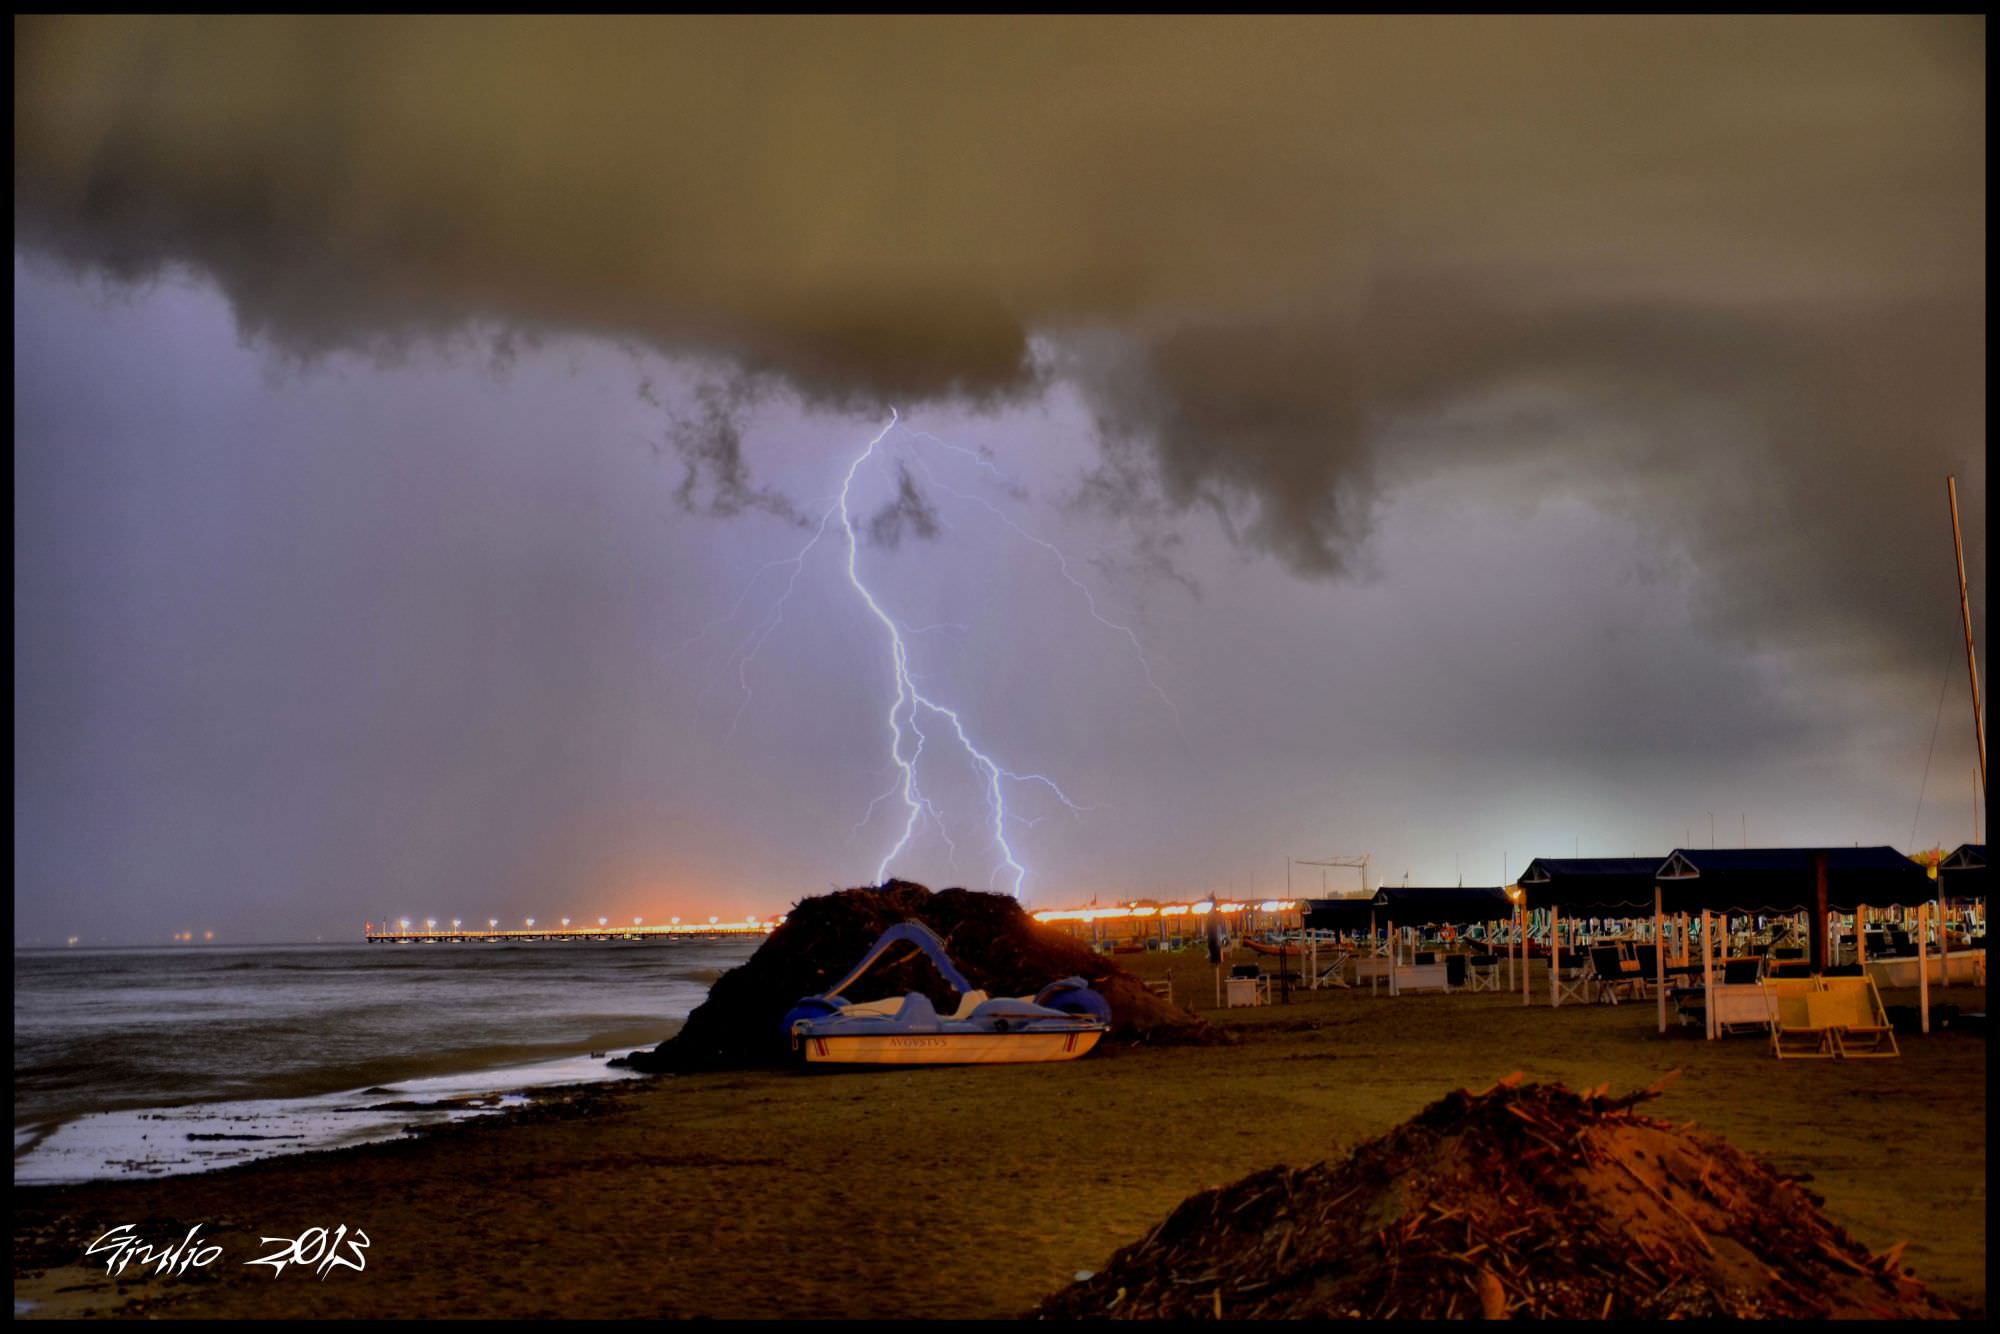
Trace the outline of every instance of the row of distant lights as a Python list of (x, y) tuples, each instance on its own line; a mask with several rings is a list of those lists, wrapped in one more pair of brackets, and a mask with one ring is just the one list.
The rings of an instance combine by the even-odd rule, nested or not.
[(1197, 903), (1141, 906), (1135, 903), (1124, 906), (1040, 911), (1031, 915), (1038, 922), (1118, 920), (1130, 918), (1169, 917), (1186, 915), (1203, 916), (1213, 913), (1232, 914), (1252, 909), (1268, 914), (1297, 909), (1297, 901), (1266, 901), (1256, 904), (1237, 902), (1216, 902), (1211, 900)]
[[(707, 925), (732, 928), (747, 927), (771, 931), (786, 919), (782, 916), (762, 921), (754, 913), (741, 922), (722, 923), (717, 916), (709, 916)], [(425, 919), (425, 931), (434, 932), (439, 928), (439, 919)], [(413, 919), (399, 919), (400, 928), (407, 933), (413, 928)], [(499, 930), (501, 920), (489, 917), (487, 924), (488, 930)], [(451, 931), (463, 930), (463, 919), (451, 919)], [(535, 929), (537, 919), (530, 917), (524, 919), (525, 929)], [(559, 920), (563, 929), (572, 929), (572, 918), (564, 917)], [(598, 928), (609, 927), (609, 917), (600, 916), (597, 920)], [(633, 927), (641, 927), (644, 923), (643, 916), (634, 916)], [(682, 917), (674, 916), (669, 919), (672, 926), (682, 925)], [(699, 924), (693, 924), (694, 929), (699, 929)]]
[[(195, 937), (195, 933), (191, 931), (179, 931), (171, 934), (170, 939), (175, 942), (182, 943), (191, 943)], [(202, 939), (206, 942), (213, 942), (214, 934), (212, 930), (202, 932)]]

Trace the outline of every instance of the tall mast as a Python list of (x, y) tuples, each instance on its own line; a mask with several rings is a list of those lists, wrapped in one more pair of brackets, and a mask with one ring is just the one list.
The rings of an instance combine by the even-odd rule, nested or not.
[(1986, 784), (1986, 750), (1971, 622), (1956, 496), (1955, 475), (1948, 475), (1947, 482), (1966, 648), (1982, 791)]

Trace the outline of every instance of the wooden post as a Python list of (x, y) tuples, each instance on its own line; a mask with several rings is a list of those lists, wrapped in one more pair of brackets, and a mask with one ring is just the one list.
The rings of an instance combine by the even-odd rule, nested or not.
[(1704, 908), (1702, 915), (1705, 1031), (1705, 1038), (1712, 1041), (1717, 1035), (1715, 999), (1713, 933), (1711, 929), (1711, 912)]
[(1828, 960), (1827, 938), (1828, 934), (1828, 854), (1823, 850), (1811, 854), (1815, 880), (1809, 944), (1810, 971), (1816, 975), (1824, 974)]
[(1389, 993), (1393, 998), (1399, 994), (1398, 987), (1397, 970), (1400, 953), (1400, 943), (1396, 934), (1393, 919), (1388, 919), (1387, 932), (1391, 949), (1391, 966), (1389, 972)]
[(1558, 1007), (1560, 1002), (1559, 979), (1561, 952), (1559, 909), (1552, 904), (1550, 922), (1550, 1003), (1552, 1008)]
[(1940, 873), (1937, 877), (1938, 889), (1938, 910), (1939, 952), (1941, 964), (1941, 985), (1948, 989), (1949, 979), (1948, 915), (1944, 889), (1944, 878)]
[(1659, 1034), (1663, 1035), (1667, 1032), (1665, 974), (1665, 943), (1664, 938), (1663, 887), (1656, 881), (1655, 888), (1654, 939), (1656, 959), (1656, 996)]
[(1531, 956), (1528, 945), (1530, 912), (1524, 901), (1520, 910), (1521, 934), (1521, 991), (1524, 1006), (1531, 1005)]
[(1929, 1034), (1928, 957), (1925, 920), (1928, 904), (1917, 906), (1917, 929), (1920, 993), (1920, 1025), (1922, 1033)]
[(1857, 905), (1854, 919), (1857, 961), (1866, 976), (1866, 952), (1867, 909), (1865, 905)]
[(1377, 994), (1379, 975), (1380, 946), (1378, 944), (1376, 913), (1371, 905), (1370, 922), (1368, 940), (1369, 945), (1368, 956), (1371, 962), (1370, 976), (1371, 996)]

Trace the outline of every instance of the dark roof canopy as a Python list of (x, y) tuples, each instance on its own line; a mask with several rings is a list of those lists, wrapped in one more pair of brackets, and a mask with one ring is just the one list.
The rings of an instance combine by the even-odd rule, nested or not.
[(1965, 844), (1957, 848), (1939, 864), (1939, 883), (1944, 893), (1953, 898), (1986, 898), (1987, 864), (1984, 844)]
[(1371, 918), (1376, 914), (1374, 895), (1326, 899), (1309, 899), (1305, 901), (1304, 927), (1315, 930), (1367, 931)]
[(1889, 846), (1827, 848), (1676, 849), (1659, 869), (1667, 911), (1789, 912), (1812, 906), (1816, 891), (1815, 858), (1826, 857), (1829, 909), (1849, 912), (1860, 906), (1913, 906), (1935, 897), (1936, 889), (1925, 868)]
[(1581, 916), (1652, 916), (1656, 875), (1664, 860), (1664, 856), (1633, 858), (1535, 859), (1518, 880), (1529, 909), (1555, 908), (1560, 912)]
[(1386, 887), (1377, 891), (1374, 901), (1377, 911), (1390, 919), (1409, 925), (1473, 923), (1503, 919), (1511, 915), (1511, 903), (1503, 889), (1497, 886), (1473, 888), (1458, 887), (1442, 888)]

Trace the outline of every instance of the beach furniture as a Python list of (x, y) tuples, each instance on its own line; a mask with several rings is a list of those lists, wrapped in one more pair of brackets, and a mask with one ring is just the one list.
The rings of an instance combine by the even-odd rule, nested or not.
[(1885, 1057), (1899, 1055), (1899, 1048), (1872, 979), (1865, 977), (1825, 977), (1820, 980), (1820, 989), (1809, 994), (1807, 998), (1813, 1021), (1824, 1024), (1830, 1032), (1833, 1049), (1842, 1057)]
[(1173, 997), (1172, 983), (1170, 979), (1160, 979), (1145, 982), (1144, 984), (1149, 991), (1171, 1002)]
[(1593, 946), (1588, 952), (1589, 973), (1596, 991), (1596, 999), (1601, 1003), (1617, 1004), (1622, 995), (1631, 996), (1639, 979), (1625, 971), (1623, 960), (1617, 946)]
[(1582, 951), (1565, 948), (1560, 952), (1560, 965), (1555, 971), (1557, 1005), (1566, 1001), (1587, 1001), (1593, 981), (1593, 975), (1588, 955)]
[[(1090, 1051), (1109, 1027), (1110, 1004), (1080, 977), (1060, 978), (1033, 997), (993, 998), (970, 985), (956, 969), (936, 934), (920, 922), (906, 921), (887, 929), (853, 970), (828, 991), (801, 999), (782, 1021), (795, 1049), (807, 1062), (841, 1065), (882, 1065), (1045, 1062), (1076, 1059)], [(895, 950), (899, 960), (924, 954), (960, 998), (951, 1016), (941, 1017), (927, 997), (918, 992), (853, 1004), (839, 994)]]
[(1410, 991), (1448, 991), (1447, 965), (1438, 961), (1426, 964), (1418, 963), (1397, 965), (1393, 971), (1394, 992), (1398, 994)]
[(1809, 998), (1820, 990), (1818, 982), (1811, 978), (1772, 977), (1764, 981), (1773, 1054), (1778, 1057), (1817, 1057), (1832, 1058), (1838, 1055), (1831, 1031), (1812, 1011)]
[(1229, 1008), (1269, 1004), (1269, 980), (1254, 963), (1235, 966), (1225, 988), (1226, 1002)]
[(1768, 1033), (1770, 1019), (1768, 1003), (1760, 975), (1764, 961), (1756, 957), (1735, 957), (1721, 960), (1720, 979), (1714, 987), (1714, 1030), (1718, 1036), (1745, 1032)]
[(1706, 1024), (1705, 989), (1698, 985), (1673, 987), (1669, 989), (1669, 999), (1672, 1004), (1676, 1021), (1681, 1025)]
[(1491, 954), (1474, 954), (1467, 957), (1467, 970), (1466, 989), (1471, 992), (1500, 989), (1499, 955)]

